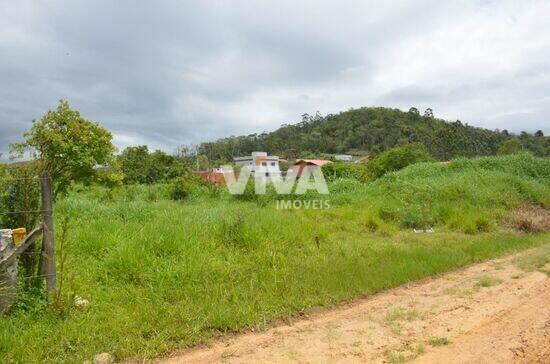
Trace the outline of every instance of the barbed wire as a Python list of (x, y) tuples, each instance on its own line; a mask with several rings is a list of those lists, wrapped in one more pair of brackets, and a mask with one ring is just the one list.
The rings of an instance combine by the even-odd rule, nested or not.
[(24, 211), (14, 211), (4, 212), (0, 212), (0, 215), (16, 214), (27, 213), (50, 213), (54, 211), (50, 210), (30, 210)]
[(6, 176), (4, 177), (0, 177), (0, 179), (3, 179), (8, 181), (13, 180), (45, 180), (51, 178), (49, 177), (42, 177), (38, 176), (32, 177), (14, 177)]
[(44, 253), (41, 251), (25, 251), (20, 254), (22, 255), (40, 255)]
[(20, 214), (39, 213), (51, 213), (54, 211), (50, 210), (26, 210), (28, 211), (23, 210), (21, 211), (14, 211), (0, 212), (0, 215), (11, 215)]
[[(53, 276), (55, 276), (55, 274), (40, 274), (42, 275), (26, 276), (17, 276), (17, 279), (27, 280), (41, 278), (45, 278)], [(0, 290), (2, 287), (3, 282), (4, 284), (4, 286), (6, 281), (2, 282), (1, 280), (0, 283)]]
[(18, 276), (18, 279), (27, 279), (44, 278), (52, 276), (55, 276), (55, 274), (41, 274), (43, 275), (28, 276), (24, 277)]

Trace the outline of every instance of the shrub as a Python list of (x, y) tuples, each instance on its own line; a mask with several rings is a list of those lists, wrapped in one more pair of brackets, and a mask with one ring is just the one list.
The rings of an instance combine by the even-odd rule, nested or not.
[(490, 231), (492, 227), (492, 224), (488, 217), (483, 216), (481, 216), (477, 218), (475, 222), (476, 228), (478, 232), (486, 232)]
[(386, 206), (381, 206), (378, 210), (378, 215), (383, 221), (388, 222), (397, 221), (399, 218), (399, 211), (396, 209), (392, 207)]
[(97, 170), (95, 178), (97, 183), (111, 189), (118, 187), (123, 185), (124, 176), (120, 173), (111, 171), (103, 170)]
[(409, 165), (417, 163), (433, 161), (433, 158), (429, 154), (424, 146), (420, 144), (408, 144), (406, 145), (393, 148), (379, 155), (367, 164), (367, 168), (369, 176), (375, 179), (382, 176), (388, 172), (400, 170)]
[(522, 150), (522, 146), (519, 140), (515, 139), (508, 139), (501, 144), (498, 149), (497, 154), (501, 155), (505, 155), (514, 154), (519, 152)]
[(379, 225), (377, 221), (371, 216), (369, 217), (368, 217), (365, 223), (365, 227), (366, 227), (368, 231), (372, 232), (376, 232), (378, 229)]
[(410, 210), (406, 210), (408, 211), (403, 211), (400, 216), (400, 224), (402, 227), (409, 228), (417, 228), (421, 226), (422, 224), (422, 218), (419, 212)]
[(367, 168), (362, 164), (345, 163), (339, 162), (335, 162), (333, 163), (328, 163), (321, 167), (325, 179), (329, 181), (333, 181), (342, 178), (350, 179), (354, 179), (365, 183), (368, 179)]
[(328, 183), (328, 188), (331, 194), (345, 193), (358, 191), (365, 188), (365, 185), (355, 179), (347, 178), (339, 178), (332, 181)]
[(186, 199), (190, 194), (193, 186), (192, 181), (188, 178), (183, 177), (179, 177), (172, 182), (170, 194), (170, 198), (173, 200), (180, 201)]

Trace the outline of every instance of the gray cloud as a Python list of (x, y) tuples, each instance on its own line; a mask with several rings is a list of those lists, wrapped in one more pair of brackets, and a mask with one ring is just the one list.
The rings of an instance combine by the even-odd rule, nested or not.
[(12, 142), (60, 98), (66, 98), (87, 118), (101, 122), (113, 132), (118, 147), (141, 143), (170, 151), (182, 143), (196, 143), (220, 137), (276, 129), (280, 124), (296, 121), (303, 112), (333, 113), (353, 107), (380, 105), (407, 109), (411, 106), (434, 108), (437, 116), (464, 121), (474, 125), (518, 131), (541, 129), (549, 133), (550, 49), (550, 3), (541, 1), (517, 2), (462, 1), (449, 3), (431, 0), (394, 2), (390, 5), (361, 1), (296, 1), (263, 2), (241, 1), (162, 2), (98, 1), (45, 2), (0, 0), (0, 152), (5, 153)]

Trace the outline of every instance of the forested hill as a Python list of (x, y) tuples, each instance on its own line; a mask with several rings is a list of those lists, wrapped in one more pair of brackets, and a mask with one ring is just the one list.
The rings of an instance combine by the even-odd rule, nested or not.
[(333, 115), (322, 116), (318, 114), (316, 116), (304, 115), (301, 122), (291, 125), (283, 125), (273, 132), (243, 136), (234, 136), (201, 144), (198, 150), (212, 161), (230, 161), (234, 155), (247, 155), (254, 151), (264, 151), (284, 157), (289, 158), (318, 156), (323, 154), (344, 153), (359, 154), (376, 153), (404, 143), (419, 142), (425, 145), (430, 153), (439, 160), (446, 160), (460, 156), (494, 155), (506, 140), (516, 140), (507, 144), (531, 151), (534, 155), (545, 156), (550, 155), (550, 138), (543, 135), (540, 130), (532, 134), (523, 132), (519, 135), (513, 135), (504, 130), (489, 130), (470, 126), (459, 121), (449, 122), (433, 117), (429, 108), (423, 117), (414, 107), (408, 113), (397, 109), (367, 107), (348, 111)]

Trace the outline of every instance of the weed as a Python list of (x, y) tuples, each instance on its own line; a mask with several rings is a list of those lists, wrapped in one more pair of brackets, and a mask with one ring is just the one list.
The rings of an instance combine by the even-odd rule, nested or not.
[(408, 309), (400, 307), (395, 307), (388, 310), (385, 315), (384, 320), (387, 324), (395, 321), (411, 321), (424, 318), (424, 314), (415, 309)]
[(388, 222), (394, 222), (398, 220), (399, 218), (399, 212), (395, 208), (387, 206), (383, 206), (378, 209), (378, 215), (383, 221)]
[(483, 287), (485, 288), (497, 285), (503, 282), (503, 281), (499, 278), (488, 275), (486, 275), (484, 276), (479, 277), (475, 285), (477, 287)]
[(529, 272), (538, 270), (550, 275), (550, 269), (545, 270), (545, 266), (550, 263), (550, 244), (546, 244), (516, 259), (514, 263), (518, 267), (524, 271)]
[(232, 219), (224, 219), (220, 227), (219, 234), (220, 238), (223, 243), (227, 245), (238, 246), (243, 246), (245, 238), (245, 234), (244, 230), (245, 220), (243, 216), (239, 215)]
[(432, 346), (441, 346), (449, 344), (450, 340), (446, 337), (431, 337), (429, 340), (429, 344)]
[(386, 357), (389, 363), (392, 364), (402, 364), (407, 362), (408, 360), (405, 354), (394, 350), (391, 350), (386, 352)]
[(375, 219), (373, 217), (369, 217), (366, 221), (365, 224), (366, 229), (371, 232), (376, 232), (379, 226)]
[(476, 219), (475, 223), (476, 229), (478, 232), (487, 232), (491, 230), (492, 225), (491, 221), (486, 217), (484, 216), (480, 216)]
[(425, 353), (425, 348), (423, 344), (419, 344), (416, 348), (405, 347), (398, 350), (388, 350), (384, 353), (389, 363), (394, 364), (400, 364), (405, 363), (411, 361), (415, 359), (419, 356)]

